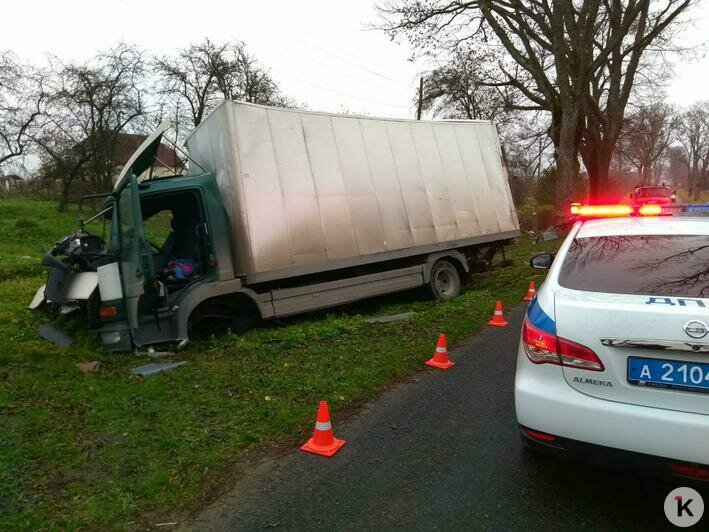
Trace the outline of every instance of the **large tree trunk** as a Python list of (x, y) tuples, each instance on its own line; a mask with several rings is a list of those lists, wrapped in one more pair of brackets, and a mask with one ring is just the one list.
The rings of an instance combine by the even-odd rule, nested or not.
[(610, 167), (618, 135), (618, 127), (614, 125), (602, 124), (596, 116), (588, 116), (586, 120), (582, 145), (580, 150), (584, 165), (588, 173), (588, 194), (590, 203), (605, 203), (618, 201), (624, 192), (613, 185), (610, 181)]
[(568, 109), (552, 116), (551, 136), (555, 146), (554, 154), (556, 166), (556, 192), (555, 197), (556, 211), (561, 216), (567, 212), (569, 204), (576, 199), (574, 193), (579, 176), (579, 165), (578, 154), (579, 150), (578, 127), (578, 110)]
[(617, 191), (612, 190), (609, 173), (611, 160), (612, 156), (604, 146), (597, 146), (587, 151), (584, 157), (584, 165), (587, 169), (589, 182), (589, 202), (594, 203), (598, 203), (611, 202), (617, 199), (611, 196), (617, 195)]
[(555, 201), (557, 208), (562, 208), (562, 213), (575, 198), (573, 197), (576, 183), (579, 175), (579, 165), (577, 155), (577, 151), (572, 143), (562, 142), (555, 149), (556, 175), (556, 194)]
[(68, 205), (69, 201), (70, 190), (71, 184), (71, 180), (65, 179), (61, 179), (61, 194), (58, 209), (61, 212), (65, 211)]
[(688, 197), (693, 200), (697, 199), (699, 195), (699, 189), (698, 176), (699, 172), (698, 167), (698, 162), (696, 159), (691, 161), (689, 166), (687, 179), (688, 189)]

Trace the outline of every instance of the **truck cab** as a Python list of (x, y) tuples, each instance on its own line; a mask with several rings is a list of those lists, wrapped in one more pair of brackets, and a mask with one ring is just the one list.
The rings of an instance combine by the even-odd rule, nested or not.
[(210, 203), (219, 205), (213, 198), (218, 194), (213, 175), (206, 173), (198, 176), (169, 178), (139, 183), (134, 175), (112, 197), (111, 237), (109, 241), (106, 264), (97, 265), (98, 285), (101, 302), (98, 311), (100, 326), (98, 332), (104, 346), (109, 349), (128, 350), (132, 345), (143, 345), (176, 339), (177, 319), (181, 302), (189, 292), (203, 284), (215, 281), (217, 261), (214, 241), (212, 237), (215, 219), (209, 208)]
[[(151, 167), (167, 124), (150, 135), (123, 169), (111, 193), (106, 195), (102, 209), (90, 220), (82, 222), (75, 233), (61, 239), (43, 259), (42, 264), (50, 268), (47, 284), (40, 288), (30, 307), (35, 308), (47, 301), (57, 313), (66, 313), (85, 305), (91, 327), (98, 335), (105, 349), (112, 351), (129, 351), (135, 346), (147, 345), (168, 341), (187, 341), (186, 320), (180, 310), (190, 294), (219, 278), (219, 245), (222, 249), (230, 245), (222, 230), (216, 237), (213, 227), (227, 227), (213, 174), (209, 172), (188, 176), (177, 176), (141, 181), (137, 179)], [(102, 219), (110, 227), (103, 237), (92, 234), (90, 222)], [(229, 255), (224, 253), (222, 261), (227, 269), (231, 269)]]

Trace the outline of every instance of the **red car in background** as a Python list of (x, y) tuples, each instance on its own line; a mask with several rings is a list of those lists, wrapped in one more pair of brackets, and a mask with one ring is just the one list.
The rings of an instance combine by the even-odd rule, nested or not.
[(674, 203), (676, 199), (676, 193), (669, 185), (662, 184), (656, 185), (640, 186), (636, 187), (634, 192), (630, 195), (633, 205), (637, 207), (645, 204), (668, 205)]

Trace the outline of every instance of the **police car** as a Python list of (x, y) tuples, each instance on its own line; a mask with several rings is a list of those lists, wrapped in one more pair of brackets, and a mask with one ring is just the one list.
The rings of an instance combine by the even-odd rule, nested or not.
[(524, 441), (533, 447), (608, 463), (618, 461), (624, 465), (636, 465), (648, 471), (709, 480), (709, 218), (686, 216), (656, 216), (666, 213), (661, 206), (574, 206), (578, 220), (555, 256), (547, 253), (535, 256), (530, 263), (536, 268), (549, 268), (548, 276), (527, 309), (518, 354), (515, 385), (516, 415)]

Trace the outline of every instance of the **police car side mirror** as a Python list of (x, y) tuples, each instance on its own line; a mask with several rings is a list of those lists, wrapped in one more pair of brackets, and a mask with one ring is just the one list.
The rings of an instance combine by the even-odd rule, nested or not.
[(542, 253), (534, 256), (530, 261), (530, 266), (535, 269), (548, 269), (551, 267), (554, 257), (553, 253)]

